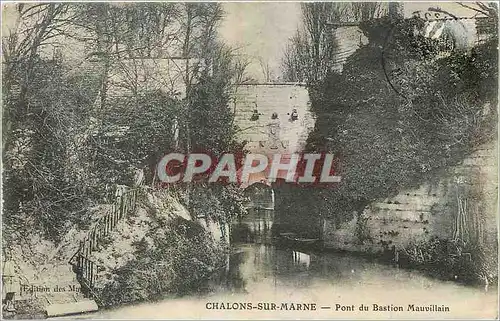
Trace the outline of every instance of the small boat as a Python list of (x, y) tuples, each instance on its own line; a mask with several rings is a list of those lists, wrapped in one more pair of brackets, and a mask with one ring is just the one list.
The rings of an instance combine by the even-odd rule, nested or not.
[(294, 233), (290, 233), (280, 233), (278, 239), (278, 245), (289, 248), (298, 249), (304, 249), (302, 248), (312, 249), (320, 246), (320, 239), (314, 238), (303, 238), (299, 237)]

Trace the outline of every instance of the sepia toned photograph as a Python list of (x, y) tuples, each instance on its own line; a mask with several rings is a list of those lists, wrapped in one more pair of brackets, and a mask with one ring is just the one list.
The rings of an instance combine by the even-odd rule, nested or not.
[(498, 319), (499, 222), (498, 209), (498, 2), (276, 2), (270, 1), (212, 2), (16, 2), (2, 1), (2, 66), (1, 261), (2, 319), (161, 319), (165, 320), (422, 319)]

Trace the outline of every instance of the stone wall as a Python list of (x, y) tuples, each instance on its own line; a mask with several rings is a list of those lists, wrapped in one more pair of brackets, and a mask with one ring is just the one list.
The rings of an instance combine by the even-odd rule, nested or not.
[[(364, 220), (364, 229), (360, 230), (359, 225), (356, 218), (337, 227), (331, 219), (324, 222), (324, 239), (326, 247), (341, 250), (361, 252), (377, 252), (387, 248), (403, 248), (412, 242), (416, 242), (428, 239), (434, 236), (451, 239), (457, 237), (457, 233), (467, 233), (469, 238), (490, 245), (496, 244), (497, 240), (498, 164), (496, 142), (483, 147), (467, 158), (458, 166), (453, 167), (434, 182), (430, 182), (414, 189), (403, 191), (393, 197), (374, 202), (367, 207), (360, 219)], [(461, 210), (464, 215), (458, 215)]]
[(368, 44), (368, 38), (364, 35), (359, 27), (355, 26), (346, 26), (335, 29), (335, 38), (337, 41), (338, 48), (335, 57), (333, 69), (338, 72), (342, 72), (343, 66), (348, 58), (357, 50), (362, 46)]
[[(235, 109), (235, 124), (240, 127), (239, 139), (248, 141), (246, 147), (250, 152), (261, 153), (270, 152), (267, 142), (269, 141), (269, 125), (271, 121), (271, 116), (274, 111), (278, 114), (279, 132), (279, 139), (282, 143), (278, 152), (299, 152), (304, 148), (307, 137), (314, 127), (315, 120), (310, 110), (310, 104), (308, 92), (304, 85), (291, 83), (270, 83), (266, 84), (259, 84), (239, 85), (233, 96), (231, 107)], [(290, 121), (290, 113), (296, 108), (298, 115), (298, 119), (294, 121)], [(251, 120), (255, 109), (258, 113), (258, 119)]]

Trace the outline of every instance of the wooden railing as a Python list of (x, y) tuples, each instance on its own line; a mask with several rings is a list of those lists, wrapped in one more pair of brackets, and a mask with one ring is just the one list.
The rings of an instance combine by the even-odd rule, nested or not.
[(95, 298), (95, 287), (100, 267), (97, 263), (90, 259), (92, 252), (96, 250), (104, 237), (110, 234), (119, 222), (129, 215), (135, 212), (137, 208), (137, 197), (140, 187), (130, 188), (121, 185), (117, 187), (114, 197), (114, 201), (112, 210), (100, 218), (93, 226), (81, 242), (79, 247), (75, 254), (70, 258), (69, 262), (72, 266), (82, 287), (84, 295)]
[(86, 256), (77, 252), (78, 254), (76, 258), (76, 265), (74, 265), (76, 269), (77, 279), (81, 286), (81, 290), (85, 297), (92, 297), (97, 300), (99, 300), (94, 291), (97, 278), (99, 271), (100, 266)]

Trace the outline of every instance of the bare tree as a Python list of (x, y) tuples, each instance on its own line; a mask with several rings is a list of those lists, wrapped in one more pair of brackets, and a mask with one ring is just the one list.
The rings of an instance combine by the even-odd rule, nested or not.
[(498, 19), (498, 3), (492, 2), (487, 4), (482, 2), (469, 3), (465, 4), (461, 2), (458, 2), (459, 5), (463, 7), (485, 16)]
[(344, 21), (349, 15), (349, 7), (345, 3), (322, 2), (315, 3), (305, 3), (301, 4), (302, 19), (302, 28), (298, 29), (296, 34), (290, 41), (290, 45), (287, 47), (282, 65), (284, 69), (284, 79), (291, 81), (302, 81), (315, 82), (323, 78), (326, 73), (332, 66), (337, 46), (333, 30), (327, 23)]
[(246, 76), (246, 70), (250, 64), (251, 62), (249, 58), (239, 55), (235, 55), (234, 58), (234, 84), (241, 84), (246, 83), (251, 81), (252, 80), (247, 77)]
[(17, 18), (13, 27), (8, 31), (8, 35), (2, 39), (2, 52), (4, 60), (2, 86), (5, 97), (4, 112), (3, 149), (8, 148), (10, 134), (15, 128), (14, 122), (27, 112), (26, 100), (31, 87), (36, 63), (42, 48), (59, 36), (71, 20), (62, 18), (68, 11), (68, 6), (64, 4), (22, 4), (16, 4)]
[(333, 67), (338, 48), (337, 40), (335, 36), (335, 29), (332, 24), (356, 23), (381, 17), (387, 13), (386, 7), (381, 2), (356, 2), (350, 3), (319, 2), (315, 3), (305, 3), (301, 4), (302, 21), (302, 27), (298, 28), (296, 34), (290, 39), (283, 56), (281, 65), (284, 79), (290, 81), (315, 82), (322, 79), (326, 74)]
[(270, 82), (271, 80), (271, 72), (269, 64), (269, 62), (264, 60), (262, 57), (259, 57), (258, 59), (260, 67), (264, 77), (264, 81), (266, 82)]
[(349, 5), (351, 6), (350, 10), (350, 14), (355, 21), (366, 21), (383, 16), (386, 12), (381, 2), (353, 2)]

